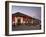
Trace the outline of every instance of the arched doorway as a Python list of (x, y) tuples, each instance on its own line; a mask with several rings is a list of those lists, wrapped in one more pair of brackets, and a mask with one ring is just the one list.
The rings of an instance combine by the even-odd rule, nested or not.
[(17, 17), (17, 25), (21, 25), (21, 17)]
[(22, 24), (23, 22), (23, 17), (15, 17), (15, 24), (17, 25), (18, 24)]
[(17, 20), (17, 23), (21, 23), (21, 19), (19, 17)]

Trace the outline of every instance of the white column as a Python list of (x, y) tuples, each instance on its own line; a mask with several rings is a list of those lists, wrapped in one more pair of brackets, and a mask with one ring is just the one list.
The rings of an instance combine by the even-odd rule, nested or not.
[(23, 23), (23, 17), (21, 17), (21, 23)]
[(17, 22), (17, 17), (15, 17), (15, 26)]

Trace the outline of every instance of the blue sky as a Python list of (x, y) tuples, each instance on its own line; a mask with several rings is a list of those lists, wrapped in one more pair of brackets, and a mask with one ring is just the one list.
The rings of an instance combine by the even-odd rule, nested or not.
[(13, 5), (12, 8), (12, 14), (17, 13), (15, 12), (19, 12), (25, 14), (34, 18), (36, 18), (40, 20), (41, 20), (41, 7), (34, 7), (28, 6), (30, 7), (26, 6), (17, 6)]

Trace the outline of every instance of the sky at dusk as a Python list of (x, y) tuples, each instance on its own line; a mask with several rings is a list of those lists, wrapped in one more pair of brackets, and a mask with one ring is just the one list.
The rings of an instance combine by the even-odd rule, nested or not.
[(34, 18), (36, 18), (40, 20), (41, 20), (41, 7), (34, 7), (28, 6), (30, 7), (26, 6), (17, 6), (13, 5), (12, 8), (12, 14), (17, 13), (15, 12), (19, 12), (25, 14)]

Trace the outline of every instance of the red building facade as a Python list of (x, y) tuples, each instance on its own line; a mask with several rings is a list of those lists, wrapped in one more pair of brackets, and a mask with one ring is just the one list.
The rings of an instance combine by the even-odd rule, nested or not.
[(27, 23), (32, 23), (33, 25), (33, 21), (32, 17), (29, 16), (21, 13), (20, 12), (16, 12), (18, 13), (12, 14), (12, 23), (16, 25), (18, 23), (24, 24)]

